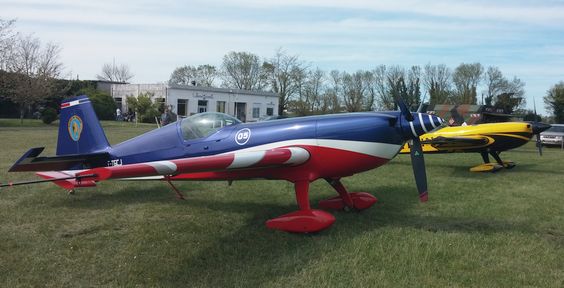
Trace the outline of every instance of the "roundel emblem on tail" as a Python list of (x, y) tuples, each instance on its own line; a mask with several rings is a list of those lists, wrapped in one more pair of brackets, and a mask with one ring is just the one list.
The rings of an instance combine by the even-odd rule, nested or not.
[(76, 115), (74, 115), (69, 119), (68, 124), (68, 131), (70, 136), (73, 141), (79, 141), (80, 137), (83, 127), (83, 123), (80, 117)]

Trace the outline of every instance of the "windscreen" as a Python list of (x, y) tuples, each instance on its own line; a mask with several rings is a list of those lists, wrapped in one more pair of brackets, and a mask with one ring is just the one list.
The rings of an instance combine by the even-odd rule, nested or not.
[(560, 132), (564, 133), (564, 126), (553, 126), (547, 130), (545, 131), (548, 132)]
[(182, 120), (181, 124), (181, 128), (182, 134), (184, 140), (189, 140), (203, 138), (208, 136), (214, 133), (218, 130), (226, 126), (242, 123), (239, 120), (229, 115), (223, 113), (209, 112), (204, 113), (200, 113), (189, 117)]

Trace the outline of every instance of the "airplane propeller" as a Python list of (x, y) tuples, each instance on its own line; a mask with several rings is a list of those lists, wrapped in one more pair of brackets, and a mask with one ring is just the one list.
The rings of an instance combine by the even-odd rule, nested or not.
[[(410, 152), (413, 171), (419, 195), (421, 202), (426, 202), (428, 199), (427, 182), (426, 171), (423, 153), (421, 144), (418, 133), (411, 133), (409, 138), (410, 138), (412, 142), (410, 146)], [(407, 121), (411, 130), (413, 130), (414, 125), (413, 123), (415, 119), (405, 103), (402, 99), (398, 99), (398, 103), (401, 113), (400, 115)]]
[[(536, 136), (536, 145), (538, 149), (539, 155), (542, 156), (542, 145), (540, 137), (540, 133), (545, 130), (551, 127), (549, 125), (542, 123), (537, 122), (537, 117), (536, 105), (536, 101), (533, 102), (534, 106), (534, 113), (533, 132)], [(544, 127), (547, 126), (549, 127)]]

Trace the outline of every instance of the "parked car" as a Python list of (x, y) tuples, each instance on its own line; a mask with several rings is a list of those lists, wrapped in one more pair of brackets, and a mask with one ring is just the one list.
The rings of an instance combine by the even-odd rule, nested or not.
[(545, 131), (540, 134), (541, 144), (544, 145), (562, 145), (562, 141), (564, 141), (564, 124), (551, 124), (551, 128)]

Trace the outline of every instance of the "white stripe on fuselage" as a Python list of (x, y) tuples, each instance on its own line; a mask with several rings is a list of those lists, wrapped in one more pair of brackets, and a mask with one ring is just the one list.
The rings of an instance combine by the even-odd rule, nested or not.
[(257, 163), (263, 159), (266, 152), (264, 151), (259, 151), (256, 153), (242, 154), (238, 153), (234, 153), (234, 159), (232, 163), (226, 168), (228, 169), (232, 169), (249, 167)]
[(177, 168), (176, 164), (170, 161), (154, 161), (156, 162), (139, 163), (142, 164), (146, 164), (153, 167), (156, 171), (158, 174), (163, 175), (171, 174), (175, 172), (176, 172)]
[(297, 139), (293, 140), (290, 140), (270, 143), (228, 152), (223, 154), (253, 151), (261, 151), (291, 146), (317, 146), (350, 151), (386, 159), (391, 159), (398, 153), (402, 146), (402, 145), (374, 142), (325, 139)]

